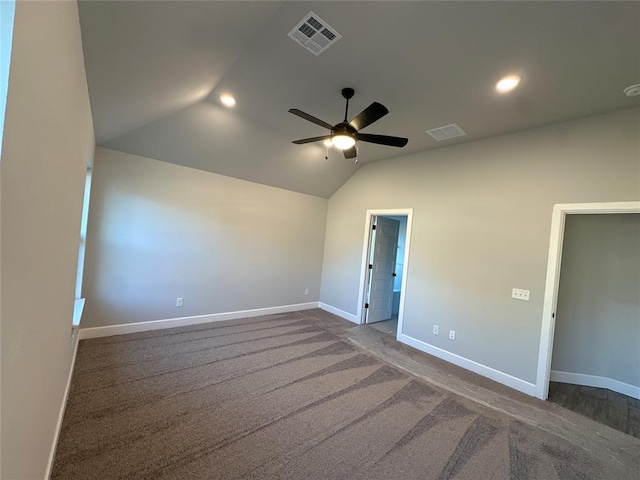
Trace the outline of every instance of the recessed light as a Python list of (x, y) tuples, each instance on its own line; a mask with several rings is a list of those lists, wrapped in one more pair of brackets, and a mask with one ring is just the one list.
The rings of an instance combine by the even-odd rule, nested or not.
[(623, 93), (627, 96), (630, 97), (640, 96), (640, 84), (636, 84), (628, 87), (624, 89)]
[(502, 78), (495, 86), (496, 90), (500, 93), (506, 93), (511, 91), (518, 86), (521, 81), (521, 77), (516, 75), (510, 75)]
[(228, 94), (223, 94), (219, 97), (222, 104), (228, 107), (232, 107), (235, 106), (236, 102), (235, 98), (232, 95)]

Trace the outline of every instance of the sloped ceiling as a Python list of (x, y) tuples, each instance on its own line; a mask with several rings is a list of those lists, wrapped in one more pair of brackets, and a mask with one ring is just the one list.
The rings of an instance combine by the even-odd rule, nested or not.
[[(97, 141), (109, 148), (322, 197), (330, 197), (363, 163), (639, 105), (640, 97), (628, 98), (621, 93), (626, 86), (640, 82), (640, 2), (115, 2), (83, 1), (79, 4), (86, 66)], [(391, 113), (365, 131), (409, 137), (409, 145), (402, 149), (361, 143), (357, 166), (333, 149), (325, 161), (325, 148), (317, 144), (296, 146), (289, 143), (295, 139), (326, 134), (325, 130), (286, 112), (297, 107), (333, 124), (341, 120), (345, 107), (339, 91), (348, 85), (357, 91), (350, 108), (350, 118), (375, 100), (385, 104)], [(287, 34), (310, 9), (336, 29), (343, 38), (318, 57), (287, 38)], [(456, 121), (469, 135), (444, 142), (435, 142), (424, 130)], [(493, 87), (501, 76), (514, 73), (524, 77), (521, 86), (509, 95), (498, 95)], [(221, 92), (231, 92), (238, 101), (233, 110), (220, 106), (218, 98)]]

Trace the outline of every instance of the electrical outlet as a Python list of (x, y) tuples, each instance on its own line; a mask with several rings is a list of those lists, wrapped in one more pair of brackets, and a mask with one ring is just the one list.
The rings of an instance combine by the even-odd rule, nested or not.
[(176, 300), (176, 307), (182, 307), (183, 305), (183, 299), (182, 297), (178, 297)]
[(309, 290), (308, 288), (304, 290), (304, 294), (305, 296), (309, 295)]
[(437, 325), (433, 325), (433, 334), (435, 335), (439, 335), (439, 326)]
[(455, 340), (456, 334), (457, 333), (453, 330), (450, 330), (449, 335), (449, 339), (451, 340)]
[(529, 301), (529, 299), (530, 291), (521, 289), (513, 288), (512, 291), (512, 298), (521, 300), (525, 301)]

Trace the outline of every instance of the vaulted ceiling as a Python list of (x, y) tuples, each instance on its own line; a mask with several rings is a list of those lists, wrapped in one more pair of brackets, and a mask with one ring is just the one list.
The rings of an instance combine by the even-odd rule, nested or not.
[[(640, 105), (640, 97), (630, 98), (622, 94), (623, 88), (640, 82), (640, 2), (293, 2), (81, 1), (79, 5), (86, 67), (97, 142), (109, 148), (326, 198), (330, 196), (364, 163)], [(288, 108), (299, 108), (334, 125), (345, 114), (340, 89), (351, 86), (357, 91), (349, 106), (352, 117), (375, 100), (387, 106), (390, 113), (365, 131), (409, 137), (405, 149), (360, 143), (358, 166), (333, 148), (325, 161), (326, 148), (320, 144), (292, 145), (292, 140), (326, 134), (326, 130), (287, 113)], [(341, 34), (342, 38), (317, 57), (287, 37), (287, 33), (311, 10)], [(424, 130), (456, 122), (468, 135), (437, 143)], [(494, 84), (506, 74), (519, 74), (524, 81), (513, 93), (502, 95), (495, 92)], [(219, 94), (232, 93), (238, 103), (232, 110), (220, 105)]]

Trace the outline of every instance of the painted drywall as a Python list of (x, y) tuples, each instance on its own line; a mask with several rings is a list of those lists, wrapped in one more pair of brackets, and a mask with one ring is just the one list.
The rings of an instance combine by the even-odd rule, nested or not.
[(552, 370), (611, 378), (640, 388), (640, 214), (612, 214), (608, 215), (568, 215), (566, 219), (556, 317)]
[[(297, 304), (318, 301), (328, 200), (98, 147), (95, 155), (88, 227), (85, 273), (83, 291), (87, 299), (82, 327), (104, 326)], [(177, 297), (184, 298), (183, 307), (176, 307)]]
[[(543, 295), (548, 252), (552, 206), (557, 203), (624, 201), (640, 199), (640, 109), (628, 109), (613, 113), (365, 165), (329, 200), (321, 295), (322, 302), (352, 314), (356, 314), (366, 209), (414, 208), (403, 333), (418, 340), (531, 383), (535, 383), (540, 335)], [(512, 287), (530, 289), (530, 302), (511, 299)], [(456, 341), (431, 334), (432, 324), (438, 324), (441, 331), (456, 330)]]
[(42, 479), (45, 475), (72, 361), (74, 342), (71, 331), (83, 190), (87, 159), (93, 155), (94, 147), (93, 129), (84, 67), (77, 7), (76, 2), (18, 2), (16, 6), (13, 43), (2, 155), (1, 199), (1, 254), (2, 300), (1, 304), (2, 408), (2, 462), (0, 476), (4, 479)]
[(326, 160), (327, 149), (321, 144), (313, 143), (302, 145), (291, 144), (292, 139), (303, 138), (310, 133), (305, 123), (289, 114), (294, 131), (281, 131), (267, 128), (257, 121), (245, 117), (234, 111), (205, 100), (111, 140), (102, 146), (116, 150), (276, 187), (328, 198), (360, 167), (352, 161), (345, 161), (341, 152), (334, 148), (330, 149)]

